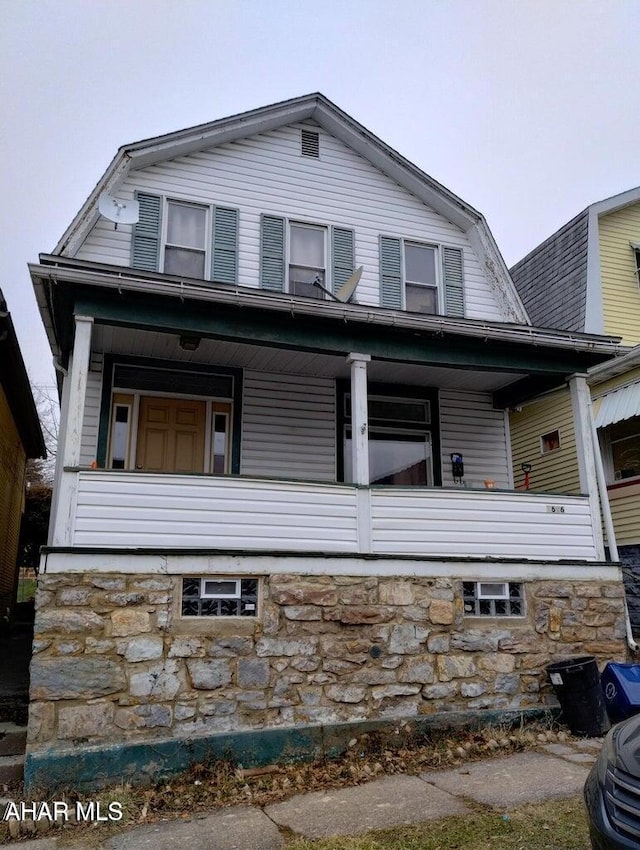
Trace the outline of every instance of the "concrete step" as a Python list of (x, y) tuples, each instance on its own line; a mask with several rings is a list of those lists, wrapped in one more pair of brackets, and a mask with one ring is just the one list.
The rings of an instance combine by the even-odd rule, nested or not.
[(4, 756), (19, 755), (24, 753), (26, 747), (27, 727), (18, 725), (10, 722), (2, 722), (0, 725), (0, 756)]
[(19, 781), (23, 780), (25, 755), (8, 755), (6, 756), (0, 756), (0, 783), (10, 784)]

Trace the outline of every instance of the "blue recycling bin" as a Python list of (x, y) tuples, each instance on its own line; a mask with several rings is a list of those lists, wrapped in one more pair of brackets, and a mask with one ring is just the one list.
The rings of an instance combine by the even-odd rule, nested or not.
[(601, 675), (601, 684), (607, 713), (612, 723), (618, 722), (640, 713), (640, 664), (608, 662)]

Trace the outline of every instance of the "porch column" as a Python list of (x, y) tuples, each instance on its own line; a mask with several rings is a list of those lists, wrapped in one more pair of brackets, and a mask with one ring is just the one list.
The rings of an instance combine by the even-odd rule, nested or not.
[(352, 483), (363, 485), (369, 485), (368, 422), (367, 391), (367, 363), (371, 361), (370, 355), (357, 353), (349, 353), (347, 360), (351, 367), (351, 401), (352, 445)]
[(91, 338), (93, 318), (82, 316), (75, 316), (75, 336), (73, 353), (70, 357), (68, 372), (64, 382), (69, 382), (69, 389), (67, 409), (62, 413), (65, 425), (63, 433), (64, 437), (60, 449), (62, 456), (63, 467), (79, 465), (80, 459), (81, 439), (90, 357)]
[(600, 451), (594, 445), (592, 437), (589, 406), (590, 400), (590, 390), (587, 384), (585, 375), (574, 375), (569, 381), (575, 432), (580, 489), (583, 494), (588, 494), (596, 554), (600, 560), (604, 560), (604, 543), (602, 531), (602, 523), (599, 504), (595, 451)]
[(77, 474), (63, 472), (66, 466), (79, 466), (82, 429), (90, 355), (91, 337), (93, 318), (76, 315), (74, 349), (69, 358), (68, 370), (64, 377), (63, 386), (58, 451), (56, 463), (56, 477), (49, 530), (49, 545), (59, 546), (72, 545), (73, 514), (77, 481)]

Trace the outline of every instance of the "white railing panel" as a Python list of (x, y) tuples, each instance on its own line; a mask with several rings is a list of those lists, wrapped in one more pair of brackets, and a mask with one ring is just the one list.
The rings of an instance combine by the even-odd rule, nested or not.
[(73, 541), (75, 545), (96, 546), (229, 548), (234, 549), (357, 552), (357, 520), (356, 489), (344, 486), (231, 478), (177, 475), (166, 476), (141, 473), (80, 472)]
[(371, 492), (372, 516), (372, 547), (375, 554), (425, 554), (443, 556), (504, 557), (545, 559), (573, 559), (596, 560), (596, 555), (588, 501), (585, 497), (548, 495), (528, 493), (452, 491), (448, 490), (386, 489), (373, 488)]
[(112, 472), (100, 470), (63, 473), (62, 491), (73, 497), (58, 530), (56, 545), (104, 547), (216, 548), (233, 550), (347, 553), (441, 557), (485, 557), (549, 560), (597, 560), (588, 501), (583, 497), (513, 492), (407, 488), (358, 488), (354, 486), (264, 479)]

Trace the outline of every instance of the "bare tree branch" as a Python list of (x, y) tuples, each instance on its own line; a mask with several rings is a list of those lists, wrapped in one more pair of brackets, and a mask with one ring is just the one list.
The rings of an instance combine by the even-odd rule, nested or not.
[(32, 389), (47, 452), (47, 458), (30, 460), (27, 466), (27, 480), (29, 486), (45, 484), (51, 485), (54, 478), (59, 432), (60, 409), (57, 394), (57, 388), (53, 386), (34, 383)]

